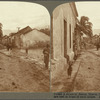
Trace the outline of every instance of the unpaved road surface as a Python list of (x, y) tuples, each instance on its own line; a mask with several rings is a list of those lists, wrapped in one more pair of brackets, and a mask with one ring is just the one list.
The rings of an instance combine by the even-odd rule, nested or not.
[(2, 53), (0, 53), (0, 91), (3, 92), (1, 91), (6, 92), (4, 91), (9, 92), (49, 92), (49, 70), (45, 69), (41, 64), (34, 62), (36, 61), (30, 61), (32, 60), (18, 58), (14, 56), (8, 56)]
[[(95, 49), (92, 49), (88, 50), (84, 50), (79, 57), (74, 63), (72, 66), (73, 70), (72, 73), (72, 75), (71, 79), (68, 79), (67, 70), (66, 68), (65, 70), (62, 74), (62, 75), (57, 77), (59, 78), (54, 81), (56, 82), (52, 82), (52, 91), (55, 92), (100, 92), (100, 50), (98, 51)], [(75, 71), (76, 69), (78, 71)], [(73, 74), (74, 72), (76, 73), (74, 74)]]
[(84, 51), (81, 56), (83, 59), (83, 60), (80, 67), (78, 74), (76, 78), (74, 89), (73, 91), (77, 92), (81, 91), (82, 92), (86, 91), (89, 92), (96, 92), (94, 91), (98, 92), (99, 91), (100, 93), (100, 49), (98, 52), (96, 49), (92, 49), (90, 50)]

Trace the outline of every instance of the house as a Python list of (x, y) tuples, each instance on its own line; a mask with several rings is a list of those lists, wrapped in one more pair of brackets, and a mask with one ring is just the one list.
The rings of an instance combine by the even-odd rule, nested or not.
[(9, 36), (11, 43), (12, 41), (12, 46), (14, 47), (18, 47), (17, 46), (15, 43), (15, 38), (17, 33), (10, 33)]
[(92, 42), (94, 45), (98, 45), (96, 44), (100, 42), (99, 41), (100, 35), (96, 34), (92, 37)]
[(7, 40), (8, 36), (6, 35), (2, 37), (2, 44), (6, 46), (7, 42)]
[(14, 44), (17, 48), (21, 48), (22, 46), (22, 41), (20, 37), (22, 33), (23, 34), (30, 32), (31, 30), (32, 32), (32, 28), (31, 28), (28, 26), (24, 28), (18, 31), (18, 32), (11, 35), (11, 39), (14, 39)]
[(21, 38), (23, 45), (24, 48), (31, 47), (35, 45), (35, 44), (39, 42), (46, 43), (50, 41), (50, 37), (42, 32), (38, 31), (40, 30), (34, 29), (32, 31), (25, 33), (21, 34), (20, 38)]
[(68, 59), (69, 61), (73, 61), (74, 56), (73, 45), (73, 36), (75, 31), (77, 20), (78, 15), (76, 7), (74, 2), (70, 2), (72, 3), (66, 3), (59, 6), (54, 9), (51, 20), (51, 50), (52, 56), (51, 54), (52, 59), (52, 63), (51, 67), (52, 71), (51, 70), (52, 76), (52, 78), (57, 76), (59, 73), (59, 75), (62, 74), (62, 73), (65, 69), (66, 71)]
[(37, 43), (38, 42), (44, 43), (48, 43), (50, 41), (50, 37), (42, 32), (38, 31), (40, 30), (30, 28), (29, 26), (26, 27), (20, 30), (16, 33), (11, 33), (10, 32), (9, 37), (13, 44), (13, 47), (22, 48), (31, 47)]

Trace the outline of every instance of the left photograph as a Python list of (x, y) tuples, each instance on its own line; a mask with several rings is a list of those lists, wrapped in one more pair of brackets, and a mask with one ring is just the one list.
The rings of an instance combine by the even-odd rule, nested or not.
[(3, 2), (0, 1), (0, 92), (49, 92), (50, 90), (50, 16), (48, 10), (43, 6), (35, 3), (23, 2), (13, 2), (9, 1)]

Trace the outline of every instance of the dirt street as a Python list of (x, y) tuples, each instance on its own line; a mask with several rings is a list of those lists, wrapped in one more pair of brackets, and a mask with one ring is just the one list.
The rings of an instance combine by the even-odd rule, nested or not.
[(95, 92), (99, 91), (100, 93), (100, 83), (99, 85), (100, 81), (100, 50), (98, 51), (95, 49), (91, 49), (93, 50), (89, 50), (85, 52), (83, 52), (82, 57), (83, 58), (82, 62), (80, 66), (80, 68), (76, 78), (74, 89), (73, 91), (77, 92), (76, 91), (80, 92), (78, 91), (84, 91), (82, 92), (86, 91), (90, 92), (88, 91), (92, 92), (97, 91)]
[(59, 76), (59, 79), (54, 82), (51, 83), (53, 83), (52, 86), (52, 91), (59, 92), (85, 92), (83, 91), (92, 92), (99, 91), (100, 93), (100, 83), (99, 85), (100, 81), (100, 50), (98, 51), (95, 49), (90, 49), (92, 50), (83, 51), (80, 56), (72, 66), (73, 70), (72, 72), (72, 76), (71, 79), (68, 79), (67, 71), (63, 72), (61, 76)]
[(24, 58), (24, 55), (22, 59), (22, 57), (13, 56), (9, 56), (3, 53), (0, 53), (0, 89), (1, 93), (3, 91), (10, 92), (8, 91), (13, 92), (49, 92), (49, 70), (46, 70), (44, 67), (44, 65), (39, 63), (34, 60), (29, 60), (29, 58)]

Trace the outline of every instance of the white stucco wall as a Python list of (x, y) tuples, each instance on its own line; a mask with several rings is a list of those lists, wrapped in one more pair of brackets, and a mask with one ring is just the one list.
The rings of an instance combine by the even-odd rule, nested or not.
[[(70, 57), (72, 61), (73, 55), (73, 36), (75, 25), (76, 22), (75, 17), (71, 8), (70, 4), (68, 3), (65, 4), (61, 5), (56, 8), (53, 13), (53, 51), (54, 57), (55, 59), (59, 59), (60, 56), (64, 56), (64, 20), (66, 20), (67, 24), (67, 53)], [(70, 39), (69, 26), (71, 23), (71, 49), (70, 46)]]
[[(74, 56), (73, 47), (73, 37), (74, 29), (76, 25), (76, 17), (73, 12), (70, 4), (68, 3), (61, 5), (54, 9), (53, 14), (53, 21), (52, 19), (53, 23), (53, 53), (54, 61), (51, 61), (55, 63), (55, 64), (51, 65), (52, 67), (52, 73), (51, 71), (52, 78), (56, 76), (62, 72), (64, 70), (66, 70), (67, 62), (66, 58), (64, 56), (64, 19), (67, 23), (67, 56), (68, 54), (71, 61), (72, 61)], [(69, 26), (71, 23), (71, 49), (70, 46), (70, 33)]]

